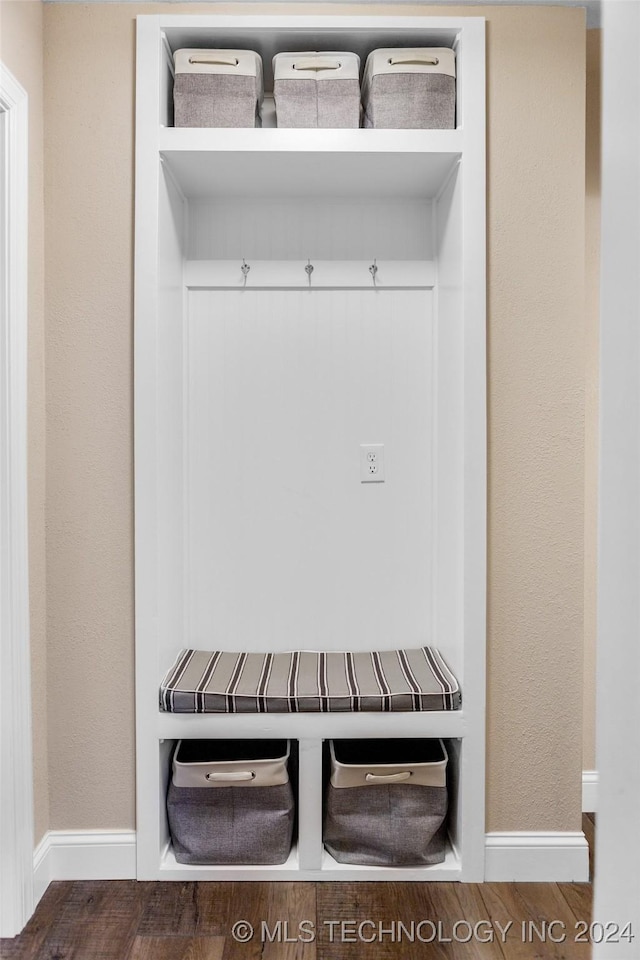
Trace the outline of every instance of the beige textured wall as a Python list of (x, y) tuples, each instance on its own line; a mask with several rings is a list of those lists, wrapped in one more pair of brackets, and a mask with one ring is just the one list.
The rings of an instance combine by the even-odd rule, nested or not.
[[(449, 7), (447, 13), (488, 17), (488, 350), (489, 393), (488, 830), (566, 830), (580, 827), (584, 586), (584, 120), (585, 30), (582, 10), (550, 7)], [(46, 5), (45, 48), (47, 165), (48, 579), (51, 817), (53, 827), (133, 827), (134, 811), (132, 415), (132, 276), (134, 20), (137, 13), (168, 12), (166, 5), (132, 4)], [(253, 6), (173, 4), (170, 13), (338, 13), (442, 16), (443, 7)]]
[(595, 736), (597, 602), (597, 532), (599, 388), (599, 290), (600, 264), (600, 157), (601, 135), (600, 113), (601, 57), (601, 30), (589, 30), (587, 36), (586, 115), (585, 290), (586, 294), (585, 323), (586, 354), (585, 401), (585, 626), (583, 768), (592, 771), (596, 766)]
[(584, 276), (584, 82), (585, 33), (580, 10), (512, 8), (506, 17), (493, 13), (489, 25), (489, 287), (488, 306), (489, 383), (488, 786), (488, 828), (495, 830), (578, 829), (580, 824), (581, 737), (583, 640), (584, 374), (583, 284)]
[(45, 556), (45, 483), (44, 270), (43, 147), (43, 9), (40, 0), (6, 0), (0, 4), (0, 58), (28, 93), (29, 101), (29, 277), (28, 308), (28, 420), (30, 621), (33, 716), (34, 790), (34, 839), (37, 844), (49, 827), (47, 739), (47, 682)]

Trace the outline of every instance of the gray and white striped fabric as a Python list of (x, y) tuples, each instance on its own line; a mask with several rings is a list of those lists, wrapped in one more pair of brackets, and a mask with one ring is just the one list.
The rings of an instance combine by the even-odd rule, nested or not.
[(422, 648), (373, 652), (337, 652), (295, 651), (270, 653), (182, 650), (163, 680), (160, 689), (160, 707), (163, 711), (179, 713), (217, 713), (408, 711), (455, 710), (461, 707), (461, 694), (458, 682), (436, 649), (428, 646)]

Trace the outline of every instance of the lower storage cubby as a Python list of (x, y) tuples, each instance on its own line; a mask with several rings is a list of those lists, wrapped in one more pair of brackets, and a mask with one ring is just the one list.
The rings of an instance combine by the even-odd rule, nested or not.
[(287, 740), (260, 739), (256, 740), (180, 740), (173, 749), (166, 800), (167, 821), (176, 863), (192, 865), (279, 865), (289, 860), (293, 843), (296, 806), (295, 775), (297, 744)]
[(461, 866), (457, 840), (460, 815), (457, 786), (463, 740), (432, 738), (309, 739), (299, 740), (257, 738), (249, 740), (188, 738), (160, 741), (160, 840), (159, 877), (173, 880), (206, 879), (265, 880), (269, 879), (366, 880), (460, 880)]
[(335, 860), (341, 863), (370, 866), (427, 866), (442, 863), (445, 859), (448, 811), (447, 769), (449, 756), (441, 739), (364, 739), (360, 740), (333, 740), (325, 744), (325, 776), (323, 826), (323, 844)]

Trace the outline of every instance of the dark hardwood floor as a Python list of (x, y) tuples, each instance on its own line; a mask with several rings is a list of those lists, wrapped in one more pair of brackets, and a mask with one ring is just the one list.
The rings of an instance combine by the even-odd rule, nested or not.
[[(587, 960), (592, 950), (587, 942), (576, 942), (591, 916), (591, 884), (519, 883), (234, 883), (138, 883), (134, 881), (53, 882), (23, 933), (14, 940), (0, 940), (0, 956), (5, 960), (294, 960), (506, 960)], [(583, 826), (593, 852), (595, 819), (586, 814)], [(234, 928), (241, 920), (253, 925), (250, 939), (246, 928)]]

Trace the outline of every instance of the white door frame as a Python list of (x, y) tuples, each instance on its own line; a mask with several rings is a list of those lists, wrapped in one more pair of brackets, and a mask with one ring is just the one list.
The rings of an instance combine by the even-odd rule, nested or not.
[(623, 936), (602, 943), (599, 934), (593, 948), (593, 960), (635, 960), (640, 954), (640, 734), (640, 598), (640, 282), (638, 272), (640, 264), (640, 69), (637, 52), (640, 35), (640, 4), (608, 0), (603, 6), (601, 313), (600, 356), (600, 438), (597, 693), (597, 767), (599, 775), (593, 920), (603, 924), (608, 937), (616, 923), (632, 926), (633, 941)]
[(33, 807), (28, 570), (27, 462), (28, 182), (28, 94), (0, 62), (0, 691), (0, 932), (0, 937), (13, 937), (19, 933), (33, 911)]

